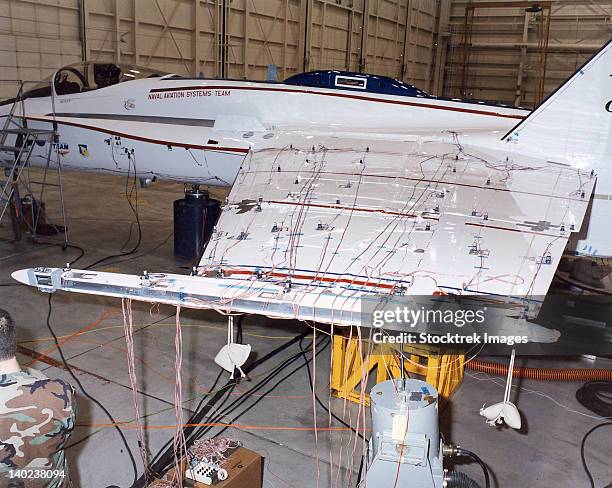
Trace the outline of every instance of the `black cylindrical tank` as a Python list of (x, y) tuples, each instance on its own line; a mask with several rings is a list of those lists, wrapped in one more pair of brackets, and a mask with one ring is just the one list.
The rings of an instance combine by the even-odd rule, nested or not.
[(207, 194), (195, 189), (185, 194), (185, 198), (174, 201), (174, 252), (175, 256), (187, 259), (194, 259), (199, 258), (205, 245), (210, 238), (220, 213), (220, 205), (218, 201), (209, 198)]

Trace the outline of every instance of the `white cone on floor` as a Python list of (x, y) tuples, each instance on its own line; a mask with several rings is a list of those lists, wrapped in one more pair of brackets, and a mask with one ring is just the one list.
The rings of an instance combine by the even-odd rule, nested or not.
[(519, 410), (513, 403), (509, 401), (511, 389), (515, 356), (515, 348), (512, 352), (508, 371), (508, 375), (505, 390), (504, 399), (502, 402), (491, 405), (487, 407), (483, 406), (480, 411), (480, 415), (486, 418), (489, 425), (496, 426), (505, 424), (514, 429), (520, 429), (522, 424)]
[(233, 317), (231, 314), (228, 318), (228, 341), (217, 354), (214, 360), (219, 366), (231, 373), (231, 379), (234, 378), (235, 369), (238, 369), (242, 377), (246, 376), (241, 367), (247, 360), (251, 351), (251, 345), (238, 344), (233, 342), (234, 331), (233, 330)]

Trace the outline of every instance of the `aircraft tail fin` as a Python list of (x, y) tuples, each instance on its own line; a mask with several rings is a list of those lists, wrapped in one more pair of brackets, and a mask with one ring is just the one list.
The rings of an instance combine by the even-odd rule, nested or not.
[(518, 151), (540, 156), (547, 160), (569, 164), (576, 167), (597, 169), (612, 156), (612, 76), (612, 40), (610, 40), (582, 66), (563, 84), (549, 96), (526, 118), (505, 135), (502, 140), (515, 146)]

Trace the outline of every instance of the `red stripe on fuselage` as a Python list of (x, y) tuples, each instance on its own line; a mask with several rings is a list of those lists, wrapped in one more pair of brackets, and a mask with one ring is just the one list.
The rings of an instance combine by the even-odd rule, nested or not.
[(344, 93), (332, 93), (322, 92), (300, 89), (276, 88), (248, 86), (209, 85), (211, 86), (191, 86), (171, 88), (161, 88), (151, 89), (149, 93), (202, 90), (220, 90), (218, 89), (233, 90), (266, 91), (278, 92), (311, 94), (360, 100), (391, 104), (450, 111), (514, 119), (523, 120), (525, 116), (509, 114), (503, 114), (496, 112), (481, 110), (426, 103), (419, 103), (406, 101), (382, 99), (368, 96)]
[[(245, 148), (226, 147), (207, 145), (199, 145), (153, 139), (117, 131), (111, 129), (88, 125), (70, 121), (54, 120), (59, 124), (67, 125), (85, 129), (134, 140), (155, 144), (174, 147), (180, 147), (190, 149), (196, 149), (223, 152), (248, 153), (251, 149)], [(29, 116), (25, 119), (40, 121), (50, 123), (54, 123), (53, 119), (42, 118)]]

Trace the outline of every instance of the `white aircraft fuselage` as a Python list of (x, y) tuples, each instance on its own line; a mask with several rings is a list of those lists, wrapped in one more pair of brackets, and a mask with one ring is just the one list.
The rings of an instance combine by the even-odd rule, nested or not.
[[(527, 115), (528, 111), (476, 103), (298, 86), (261, 82), (175, 78), (168, 76), (133, 80), (94, 90), (63, 95), (54, 93), (55, 116), (60, 136), (57, 146), (64, 169), (119, 173), (136, 170), (138, 176), (220, 186), (231, 186), (243, 159), (251, 147), (251, 140), (275, 131), (348, 132), (398, 138), (421, 132), (462, 132), (467, 130), (488, 131), (498, 139)], [(30, 128), (49, 128), (53, 112), (51, 97), (25, 99), (25, 112)], [(44, 160), (45, 149), (35, 148), (33, 163)], [(0, 108), (0, 117), (8, 112), (10, 104)], [(133, 150), (133, 167), (128, 159)]]

